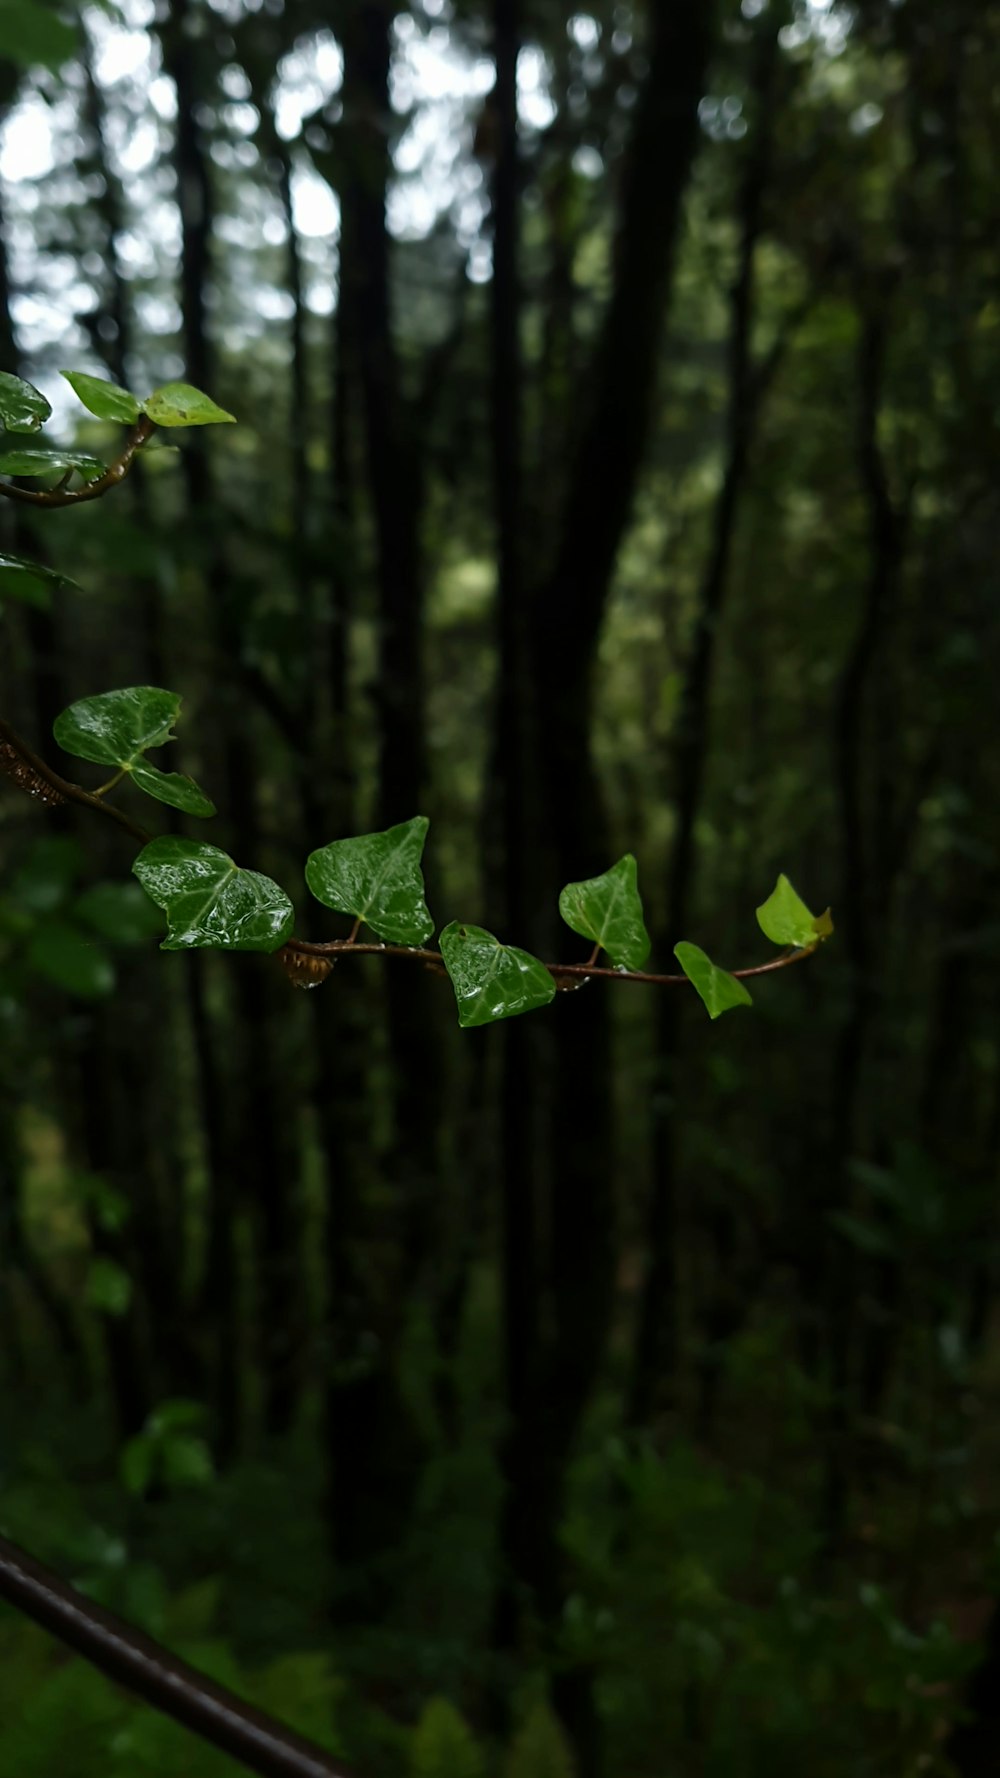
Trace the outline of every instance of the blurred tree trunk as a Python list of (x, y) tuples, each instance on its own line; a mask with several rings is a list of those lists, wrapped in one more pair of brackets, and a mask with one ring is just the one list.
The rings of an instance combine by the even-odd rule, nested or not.
[[(649, 70), (636, 110), (615, 241), (613, 288), (589, 376), (582, 379), (584, 410), (568, 433), (577, 438), (554, 562), (543, 584), (527, 589), (517, 560), (516, 299), (513, 193), (516, 187), (516, 12), (506, 0), (496, 10), (497, 101), (503, 108), (495, 210), (498, 284), (494, 294), (494, 464), (502, 578), (500, 720), (512, 751), (504, 753), (508, 898), (523, 901), (524, 937), (535, 950), (548, 951), (555, 941), (554, 909), (560, 885), (605, 869), (611, 861), (591, 743), (592, 671), (616, 555), (628, 520), (651, 424), (656, 367), (712, 34), (712, 8), (694, 1), (650, 8)], [(506, 1339), (512, 1420), (507, 1444), (495, 1637), (500, 1648), (513, 1646), (525, 1613), (536, 1615), (548, 1638), (557, 1634), (569, 1580), (559, 1538), (569, 1460), (604, 1351), (611, 1305), (615, 1254), (609, 1036), (606, 999), (592, 988), (574, 997), (547, 1038), (515, 1023), (505, 1035), (504, 1160)], [(573, 1740), (582, 1778), (598, 1773), (602, 1760), (591, 1676), (586, 1670), (556, 1670), (553, 1696)], [(546, 1092), (541, 1053), (547, 1041), (560, 1052)], [(548, 1251), (540, 1264), (540, 1229), (548, 1228)]]
[[(675, 824), (659, 938), (666, 953), (685, 936), (696, 869), (695, 831), (710, 746), (710, 702), (713, 672), (738, 522), (763, 395), (776, 370), (786, 336), (780, 338), (767, 360), (755, 362), (753, 347), (757, 294), (757, 258), (771, 173), (781, 17), (767, 15), (757, 37), (752, 86), (752, 134), (737, 199), (738, 261), (729, 297), (728, 384), (722, 476), (712, 521), (711, 541), (696, 604), (693, 635), (683, 677), (669, 773)], [(652, 1100), (652, 1184), (646, 1235), (645, 1273), (641, 1287), (626, 1419), (631, 1427), (643, 1428), (674, 1386), (678, 1348), (677, 1309), (677, 1179), (676, 1110), (684, 1005), (678, 994), (661, 993), (655, 1002), (656, 1080)], [(720, 1302), (712, 1313), (729, 1322)]]
[[(258, 958), (237, 958), (229, 978), (239, 1066), (217, 1067), (214, 1078), (233, 1097), (225, 1118), (232, 1178), (213, 1181), (213, 1190), (224, 1195), (215, 1212), (214, 1258), (220, 1260), (221, 1219), (230, 1219), (237, 1197), (249, 1202), (253, 1212), (265, 1431), (280, 1437), (292, 1423), (297, 1401), (297, 1340), (301, 1311), (298, 1195), (300, 1182), (295, 1106), (283, 1089), (273, 997), (282, 987)], [(193, 33), (191, 0), (180, 0), (161, 32), (164, 66), (178, 93), (175, 150), (182, 237), (181, 293), (187, 381), (210, 390), (213, 380), (207, 309), (211, 254), (213, 198), (209, 161), (197, 116), (205, 85), (201, 62), (207, 45)], [(220, 671), (239, 674), (243, 648), (241, 612), (226, 558), (224, 526), (204, 440), (197, 438), (185, 445), (184, 459), (190, 512), (203, 553), (205, 581), (211, 589), (212, 639)], [(256, 756), (245, 704), (223, 698), (225, 807), (234, 850), (240, 860), (260, 866), (263, 851), (256, 792)], [(219, 1288), (217, 1345), (236, 1339), (235, 1264), (228, 1257), (213, 1281), (206, 1280), (207, 1293)], [(190, 974), (203, 1003), (192, 1012), (203, 1034), (212, 1027), (200, 959)], [(228, 1370), (220, 1355), (220, 1375)], [(231, 1402), (222, 1411), (232, 1418)], [(229, 1242), (236, 1237), (230, 1220)]]

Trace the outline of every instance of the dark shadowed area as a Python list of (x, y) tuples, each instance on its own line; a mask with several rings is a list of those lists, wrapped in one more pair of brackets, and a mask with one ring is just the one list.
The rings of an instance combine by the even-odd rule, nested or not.
[[(0, 696), (0, 1531), (100, 1603), (370, 1778), (991, 1778), (1000, 1770), (1000, 2), (980, 0), (530, 0), (4, 0), (0, 7)], [(0, 1778), (235, 1778), (241, 1768), (0, 1607)], [(218, 848), (273, 889), (218, 867), (228, 892), (260, 897), (239, 942), (133, 862), (153, 835), (161, 867)], [(755, 915), (782, 874), (835, 931), (813, 954), (735, 989), (728, 974), (776, 957)], [(20, 493), (82, 490), (121, 454), (136, 416), (64, 369), (135, 393), (190, 383), (237, 424), (157, 398), (129, 474), (99, 499), (29, 502)], [(137, 686), (176, 695), (129, 705), (153, 756), (94, 738), (78, 700)], [(543, 962), (677, 974), (677, 942), (718, 1019), (693, 988), (554, 975), (476, 938), (477, 927)], [(612, 881), (622, 931), (592, 933), (563, 888), (598, 876), (634, 854), (650, 958), (627, 863)], [(370, 894), (325, 847), (428, 818), (419, 886), (420, 822), (379, 855)], [(14, 411), (11, 376), (44, 392), (52, 417)], [(372, 953), (381, 941), (443, 953), (429, 960)], [(495, 1012), (473, 976), (485, 943)], [(308, 950), (355, 936), (357, 957)]]

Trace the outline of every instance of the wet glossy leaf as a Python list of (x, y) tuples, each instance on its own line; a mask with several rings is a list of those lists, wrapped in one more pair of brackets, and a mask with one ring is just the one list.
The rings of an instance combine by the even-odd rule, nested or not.
[(161, 802), (191, 815), (206, 818), (216, 814), (216, 807), (193, 780), (186, 775), (175, 773), (165, 773), (145, 760), (138, 760), (130, 768), (131, 779), (138, 787)]
[(135, 396), (107, 379), (100, 378), (81, 372), (64, 370), (60, 373), (69, 383), (85, 407), (98, 418), (132, 425), (141, 414), (141, 403)]
[(416, 946), (423, 944), (435, 927), (426, 905), (420, 863), (429, 823), (426, 817), (417, 817), (384, 831), (333, 842), (309, 855), (305, 869), (306, 882), (313, 895), (324, 905), (364, 921), (379, 938), (389, 943)]
[(0, 449), (0, 474), (21, 477), (37, 477), (77, 470), (85, 481), (95, 480), (104, 474), (107, 466), (95, 457), (85, 453), (55, 448), (50, 450), (37, 447), (11, 448), (5, 444)]
[(776, 945), (809, 948), (831, 935), (834, 929), (830, 911), (815, 917), (795, 891), (786, 876), (782, 874), (778, 878), (774, 891), (756, 911), (756, 916), (762, 931)]
[(128, 1272), (108, 1256), (98, 1255), (92, 1259), (84, 1287), (84, 1299), (87, 1306), (109, 1315), (119, 1317), (126, 1313), (132, 1297), (132, 1284)]
[(81, 931), (67, 920), (52, 918), (37, 927), (27, 948), (27, 959), (30, 965), (55, 985), (69, 993), (88, 999), (100, 999), (111, 993), (115, 984), (115, 972), (101, 945), (92, 937)]
[(442, 932), (439, 941), (443, 960), (455, 992), (461, 1026), (466, 1028), (484, 1025), (550, 1004), (556, 992), (555, 981), (542, 962), (523, 950), (503, 945), (488, 931), (474, 926), (452, 922)]
[(94, 762), (117, 767), (130, 767), (147, 748), (161, 745), (173, 738), (172, 727), (182, 705), (178, 694), (155, 687), (139, 686), (111, 691), (79, 700), (57, 717), (52, 730), (56, 741), (67, 752)]
[(291, 931), (294, 916), (291, 901), (274, 881), (258, 873), (240, 869), (226, 853), (208, 844), (165, 835), (147, 844), (136, 859), (132, 869), (149, 896), (167, 915), (168, 933), (160, 948), (166, 950), (200, 947), (269, 952), (279, 949)]
[(696, 990), (713, 1020), (732, 1007), (752, 1004), (751, 995), (741, 981), (713, 963), (699, 947), (682, 940), (674, 948), (674, 954), (682, 969)]
[(571, 929), (604, 948), (614, 966), (632, 970), (640, 969), (649, 956), (651, 942), (644, 924), (642, 904), (637, 888), (637, 867), (635, 857), (627, 853), (615, 866), (596, 878), (566, 885), (559, 895), (559, 908), (562, 918)]
[[(2, 372), (0, 376), (0, 427), (14, 433), (32, 433), (38, 431), (51, 414), (51, 405), (43, 394), (29, 383), (10, 373)], [(0, 8), (0, 25), (2, 25), (2, 8)]]
[(143, 403), (143, 410), (158, 426), (177, 427), (235, 422), (235, 417), (217, 405), (211, 398), (192, 386), (179, 381), (161, 386)]

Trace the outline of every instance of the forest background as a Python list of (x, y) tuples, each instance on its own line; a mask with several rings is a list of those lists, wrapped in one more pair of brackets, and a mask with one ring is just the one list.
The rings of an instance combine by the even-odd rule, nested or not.
[[(303, 894), (302, 859), (326, 841), (427, 814), (429, 904), (568, 962), (588, 951), (555, 920), (558, 889), (634, 851), (658, 968), (685, 937), (733, 967), (767, 955), (752, 914), (782, 870), (838, 927), (821, 956), (755, 986), (755, 1005), (710, 1025), (694, 993), (592, 984), (526, 1020), (460, 1033), (447, 981), (360, 957), (305, 994), (267, 957), (157, 952), (163, 922), (131, 877), (127, 836), (79, 811), (43, 809), (0, 780), (0, 1524), (79, 1585), (378, 1778), (691, 1778), (995, 1773), (1000, 1767), (997, 1176), (1000, 1124), (997, 670), (1000, 9), (990, 0), (651, 0), (570, 11), (546, 0), (173, 0), (47, 11), (37, 0), (0, 6), (0, 364), (44, 388), (67, 440), (110, 458), (122, 434), (80, 412), (58, 371), (83, 368), (140, 392), (183, 376), (238, 417), (143, 463), (114, 498), (67, 513), (5, 507), (1, 548), (46, 561), (80, 588), (0, 575), (0, 711), (56, 767), (76, 777), (50, 736), (55, 715), (81, 695), (144, 682), (184, 696), (176, 756), (219, 805), (211, 826), (152, 810), (285, 884), (308, 937), (347, 935)], [(9, 1614), (0, 1618), (0, 1776), (86, 1778), (236, 1772)]]

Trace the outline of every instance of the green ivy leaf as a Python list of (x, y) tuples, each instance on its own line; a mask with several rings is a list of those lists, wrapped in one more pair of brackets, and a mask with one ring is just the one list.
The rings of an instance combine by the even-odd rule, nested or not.
[(212, 816), (216, 813), (216, 807), (189, 776), (176, 773), (165, 773), (145, 760), (138, 760), (130, 768), (132, 781), (141, 789), (161, 802), (189, 814), (204, 818)]
[(627, 853), (617, 864), (600, 876), (564, 887), (559, 896), (559, 913), (570, 928), (606, 950), (613, 964), (628, 970), (640, 969), (650, 954), (651, 942), (644, 924), (642, 903), (637, 888), (637, 865), (633, 855)]
[(725, 1011), (737, 1006), (753, 1004), (751, 995), (741, 981), (712, 962), (703, 950), (691, 943), (682, 940), (674, 948), (674, 954), (682, 969), (696, 990), (713, 1020)]
[[(8, 431), (21, 434), (37, 432), (52, 414), (51, 405), (43, 394), (32, 385), (12, 373), (0, 373), (0, 426)], [(0, 9), (0, 23), (2, 23), (2, 9)]]
[(47, 7), (39, 5), (36, 0), (0, 0), (0, 60), (9, 60), (26, 69), (41, 66), (56, 69), (77, 53), (77, 32)]
[(203, 947), (271, 953), (279, 948), (290, 934), (295, 912), (289, 899), (274, 881), (258, 873), (240, 869), (228, 855), (212, 845), (164, 835), (145, 846), (133, 863), (133, 871), (152, 900), (167, 913), (168, 933), (160, 948), (166, 950)]
[(488, 931), (474, 926), (452, 922), (442, 932), (439, 941), (443, 960), (454, 989), (459, 1011), (459, 1024), (464, 1028), (486, 1025), (549, 1004), (556, 993), (555, 981), (542, 962), (523, 950), (503, 945)]
[(830, 936), (834, 929), (829, 908), (821, 916), (814, 916), (798, 895), (785, 875), (781, 874), (772, 893), (756, 911), (757, 922), (766, 936), (777, 945), (810, 948)]
[(50, 588), (63, 585), (81, 590), (76, 582), (57, 570), (5, 551), (0, 551), (0, 597), (6, 596), (33, 605), (47, 605)]
[(84, 999), (100, 999), (111, 993), (115, 985), (115, 974), (112, 964), (94, 938), (80, 931), (67, 920), (52, 918), (39, 925), (33, 934), (26, 952), (28, 964), (59, 988)]
[(235, 417), (223, 409), (201, 391), (183, 382), (173, 382), (159, 387), (143, 404), (143, 410), (158, 426), (177, 427), (225, 423), (235, 423)]
[(150, 747), (159, 746), (174, 738), (171, 730), (182, 705), (179, 694), (154, 687), (137, 686), (91, 696), (75, 702), (56, 718), (52, 731), (58, 744), (67, 752), (93, 762), (128, 769)]
[(87, 1306), (114, 1317), (121, 1317), (127, 1312), (132, 1296), (132, 1282), (124, 1268), (108, 1256), (98, 1255), (92, 1259), (85, 1282), (84, 1299)]
[(77, 470), (86, 482), (94, 480), (105, 474), (107, 465), (89, 454), (57, 448), (45, 449), (40, 447), (8, 448), (0, 447), (0, 474), (23, 477), (37, 477)]
[(430, 821), (420, 815), (384, 831), (333, 842), (310, 854), (304, 870), (309, 891), (324, 905), (364, 921), (382, 941), (419, 947), (433, 933), (434, 923), (426, 906), (420, 861)]
[(141, 403), (134, 395), (108, 380), (80, 372), (64, 370), (60, 373), (69, 383), (84, 406), (98, 418), (128, 424), (134, 423), (142, 411)]

